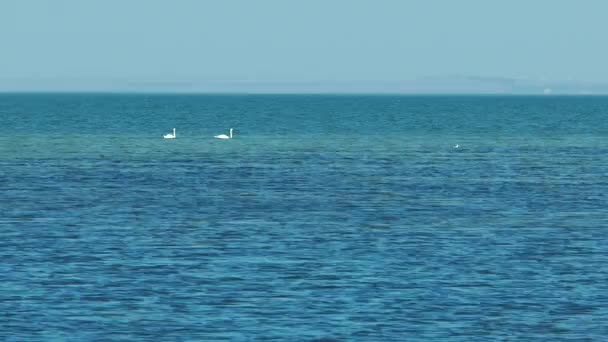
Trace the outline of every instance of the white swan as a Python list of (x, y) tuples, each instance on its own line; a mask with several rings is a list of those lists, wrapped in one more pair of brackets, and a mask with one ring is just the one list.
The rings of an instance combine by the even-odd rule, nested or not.
[(222, 134), (214, 136), (214, 138), (221, 139), (232, 139), (233, 137), (233, 128), (230, 128), (229, 136)]
[(175, 139), (176, 137), (176, 130), (177, 129), (173, 128), (173, 134), (166, 134), (162, 137), (165, 139)]

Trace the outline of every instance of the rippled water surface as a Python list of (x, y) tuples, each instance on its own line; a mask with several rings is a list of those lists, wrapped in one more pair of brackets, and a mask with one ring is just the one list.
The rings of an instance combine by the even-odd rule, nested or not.
[[(3, 94), (0, 103), (0, 339), (11, 341), (56, 340), (244, 341), (255, 340), (306, 341), (369, 341), (604, 340), (608, 334), (608, 141), (608, 97), (277, 96), (235, 96)], [(235, 127), (235, 139), (221, 141), (212, 137)], [(161, 139), (176, 126), (176, 140)]]

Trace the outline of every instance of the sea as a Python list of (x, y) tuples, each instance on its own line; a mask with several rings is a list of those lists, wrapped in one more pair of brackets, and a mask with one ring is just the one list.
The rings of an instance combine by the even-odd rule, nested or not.
[[(608, 96), (279, 95), (104, 94), (0, 93), (0, 341), (606, 341), (608, 333)], [(233, 127), (234, 139), (214, 139), (214, 135), (226, 134)], [(176, 127), (177, 139), (162, 139)]]

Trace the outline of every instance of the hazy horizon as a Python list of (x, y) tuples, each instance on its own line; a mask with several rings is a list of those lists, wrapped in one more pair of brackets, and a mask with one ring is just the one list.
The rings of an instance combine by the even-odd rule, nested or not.
[(530, 80), (517, 80), (504, 78), (448, 77), (401, 81), (307, 81), (309, 82), (226, 80), (185, 80), (163, 81), (143, 80), (139, 81), (101, 80), (63, 80), (59, 83), (55, 80), (14, 80), (8, 82), (0, 80), (0, 93), (7, 93), (136, 93), (166, 93), (205, 94), (214, 93), (239, 94), (243, 93), (250, 94), (370, 94), (439, 95), (443, 94), (482, 95), (608, 95), (608, 84), (584, 82), (564, 81), (566, 82)]

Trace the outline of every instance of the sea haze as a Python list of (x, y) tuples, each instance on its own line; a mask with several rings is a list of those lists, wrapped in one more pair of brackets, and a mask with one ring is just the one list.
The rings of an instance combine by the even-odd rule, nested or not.
[[(601, 340), (608, 336), (608, 221), (607, 217), (608, 169), (608, 97), (441, 96), (1, 94), (0, 107), (0, 340), (202, 340), (372, 341)], [(214, 140), (213, 135), (226, 134), (231, 127), (236, 130), (233, 140)], [(175, 126), (177, 139), (163, 139)]]

